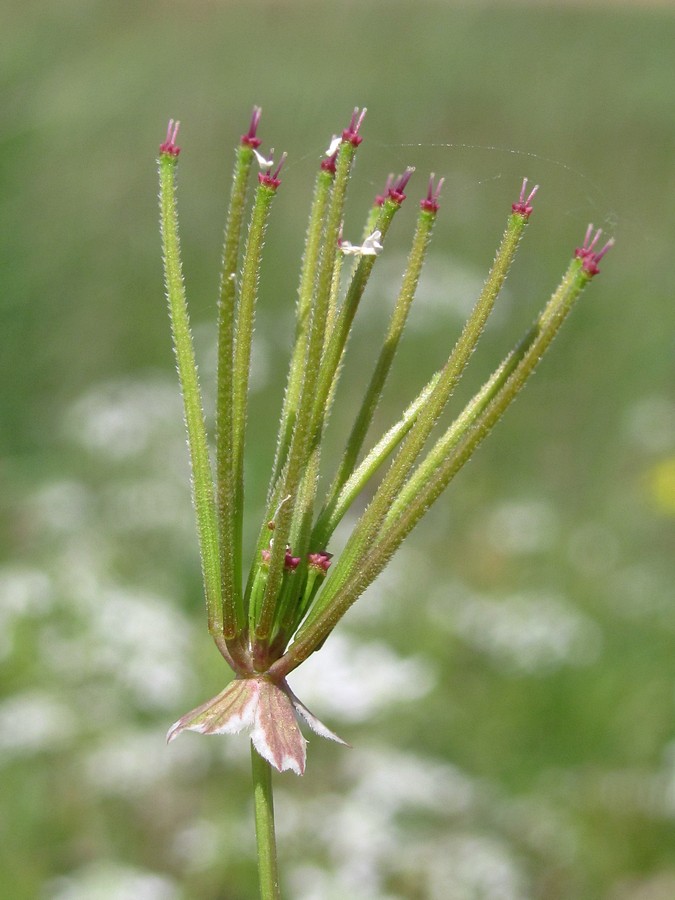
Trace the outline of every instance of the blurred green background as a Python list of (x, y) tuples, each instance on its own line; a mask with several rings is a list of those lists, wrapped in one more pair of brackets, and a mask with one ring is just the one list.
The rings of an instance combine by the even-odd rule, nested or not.
[(317, 657), (291, 681), (306, 702), (355, 747), (350, 751), (311, 740), (307, 775), (275, 779), (285, 896), (298, 899), (670, 900), (675, 894), (675, 614), (672, 555), (675, 502), (675, 402), (672, 395), (675, 102), (675, 17), (672, 5), (403, 2), (20, 2), (6, 0), (1, 11), (3, 96), (0, 213), (2, 269), (0, 699), (0, 882), (5, 897), (65, 900), (231, 900), (256, 896), (246, 740), (184, 737), (166, 749), (164, 731), (185, 710), (221, 689), (227, 676), (206, 634), (188, 491), (184, 442), (162, 285), (156, 210), (155, 154), (170, 116), (181, 119), (180, 201), (185, 270), (206, 393), (212, 376), (214, 302), (232, 150), (255, 102), (264, 108), (261, 137), (290, 156), (270, 227), (258, 317), (248, 488), (253, 509), (264, 492), (292, 328), (298, 262), (316, 162), (355, 104), (369, 107), (344, 233), (353, 240), (388, 171), (418, 170), (357, 324), (328, 441), (336, 454), (349, 426), (350, 400), (366, 378), (390, 308), (428, 171), (447, 177), (427, 275), (378, 422), (384, 428), (444, 358), (485, 273), (523, 175), (542, 185), (533, 218), (501, 304), (470, 367), (461, 397), (497, 362), (544, 302), (591, 220), (618, 243), (523, 397)]

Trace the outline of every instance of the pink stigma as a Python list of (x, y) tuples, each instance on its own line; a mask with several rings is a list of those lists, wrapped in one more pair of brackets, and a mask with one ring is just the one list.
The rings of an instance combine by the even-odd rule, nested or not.
[(175, 158), (177, 158), (180, 152), (180, 148), (176, 145), (176, 141), (180, 125), (180, 122), (171, 119), (168, 124), (167, 133), (165, 141), (161, 144), (159, 149), (161, 154), (166, 154)]
[(400, 205), (406, 198), (404, 190), (415, 170), (414, 167), (408, 167), (402, 175), (390, 185), (387, 194), (389, 199)]
[(437, 186), (434, 186), (434, 180), (435, 176), (432, 172), (429, 179), (427, 194), (425, 198), (420, 201), (420, 206), (423, 210), (434, 213), (438, 212), (440, 193), (444, 183), (444, 178), (440, 178)]
[(342, 133), (342, 141), (351, 143), (354, 147), (358, 147), (363, 138), (358, 133), (358, 132), (367, 111), (365, 107), (360, 111), (359, 108), (355, 108), (352, 115), (349, 126)]
[[(290, 549), (285, 550), (284, 567), (293, 572), (299, 565), (301, 561), (301, 558), (292, 556)], [(264, 566), (268, 567), (271, 559), (271, 550), (267, 549), (262, 549), (261, 554), (262, 562)]]
[(615, 243), (613, 238), (609, 239), (599, 251), (594, 250), (602, 234), (602, 229), (597, 229), (593, 235), (593, 225), (589, 224), (585, 236), (584, 241), (582, 246), (575, 249), (575, 257), (582, 261), (582, 267), (587, 274), (592, 277), (600, 272), (598, 264)]
[(308, 556), (308, 564), (313, 568), (324, 574), (326, 574), (331, 564), (332, 555), (326, 551), (311, 553)]
[(254, 105), (253, 109), (248, 132), (241, 136), (241, 143), (250, 147), (256, 149), (260, 146), (261, 140), (256, 135), (262, 111), (260, 107)]
[(290, 549), (286, 549), (284, 564), (286, 569), (293, 571), (298, 567), (301, 561), (301, 558), (292, 556)]
[(336, 163), (338, 151), (336, 150), (331, 156), (323, 159), (320, 164), (320, 168), (325, 171), (335, 174), (336, 170)]
[(260, 184), (272, 188), (276, 190), (279, 186), (281, 182), (279, 176), (281, 170), (287, 157), (287, 153), (285, 151), (281, 157), (279, 163), (273, 173), (272, 171), (272, 167), (265, 173), (258, 173), (258, 179)]
[(526, 197), (526, 195), (528, 180), (526, 177), (523, 181), (518, 201), (512, 205), (512, 210), (513, 212), (522, 216), (526, 219), (529, 218), (533, 208), (531, 202), (539, 189), (539, 185), (535, 185), (534, 187)]
[(374, 205), (381, 207), (384, 203), (388, 196), (393, 183), (394, 176), (393, 173), (390, 173), (387, 178), (384, 190), (382, 194), (378, 194), (375, 198)]

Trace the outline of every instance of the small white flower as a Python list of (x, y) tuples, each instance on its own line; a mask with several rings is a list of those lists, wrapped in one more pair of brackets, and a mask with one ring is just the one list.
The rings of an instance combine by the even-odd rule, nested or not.
[(375, 229), (364, 241), (362, 245), (354, 245), (348, 241), (342, 241), (340, 244), (340, 249), (345, 255), (364, 256), (376, 256), (383, 248), (380, 242), (381, 235), (381, 231)]
[(254, 148), (252, 148), (254, 154), (261, 169), (269, 169), (273, 166), (274, 162), (273, 155), (274, 157), (274, 149), (270, 149), (270, 160), (266, 159), (263, 155)]
[(342, 142), (342, 137), (338, 135), (334, 135), (328, 148), (326, 152), (325, 151), (325, 156), (329, 158), (333, 156), (337, 151), (339, 147)]

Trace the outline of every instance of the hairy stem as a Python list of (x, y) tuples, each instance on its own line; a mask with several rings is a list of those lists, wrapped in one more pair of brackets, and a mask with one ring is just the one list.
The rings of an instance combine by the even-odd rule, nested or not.
[(481, 411), (456, 448), (443, 458), (405, 510), (374, 539), (370, 553), (337, 589), (329, 602), (320, 609), (316, 607), (299, 632), (287, 653), (270, 668), (270, 675), (275, 678), (284, 677), (305, 659), (327, 636), (340, 618), (381, 571), (401, 543), (498, 421), (532, 373), (583, 289), (591, 278), (575, 259), (551, 299), (518, 351), (519, 361), (503, 385)]
[(274, 815), (271, 766), (258, 753), (251, 742), (251, 750), (257, 854), (260, 894), (261, 900), (280, 900), (276, 842), (274, 822)]
[(243, 612), (241, 579), (236, 576), (235, 541), (235, 480), (233, 444), (233, 363), (237, 291), (236, 275), (239, 262), (241, 236), (247, 183), (254, 151), (243, 143), (238, 149), (233, 178), (230, 203), (225, 230), (222, 271), (218, 309), (218, 364), (216, 418), (216, 460), (218, 509), (221, 544), (221, 572), (223, 603), (223, 625), (225, 637), (229, 639), (236, 637), (243, 626), (244, 619)]
[(192, 489), (206, 597), (209, 632), (218, 640), (223, 636), (223, 622), (219, 542), (215, 492), (208, 447), (202, 400), (190, 327), (182, 269), (175, 187), (176, 158), (162, 153), (159, 163), (160, 185), (160, 215), (166, 292), (169, 306), (173, 341), (183, 401), (192, 474)]
[(416, 461), (434, 426), (461, 376), (478, 341), (506, 277), (527, 222), (525, 217), (514, 214), (509, 217), (506, 230), (487, 279), (479, 297), (427, 402), (419, 414), (386, 475), (379, 486), (370, 504), (357, 524), (327, 585), (323, 590), (311, 615), (315, 616), (328, 606), (341, 587), (359, 568), (361, 560), (369, 551), (393, 502), (412, 471)]
[[(324, 344), (326, 316), (328, 308), (337, 244), (348, 180), (356, 149), (348, 142), (343, 142), (338, 156), (335, 180), (326, 222), (324, 252), (308, 339), (305, 369), (298, 408), (309, 408), (316, 394), (316, 387)], [(256, 625), (255, 636), (263, 644), (269, 640), (272, 630), (276, 601), (282, 578), (286, 543), (290, 535), (294, 505), (297, 491), (308, 455), (307, 450), (311, 433), (311, 422), (309, 413), (296, 418), (282, 479), (281, 497), (290, 496), (290, 502), (281, 507), (276, 524), (275, 535), (269, 566), (269, 574), (258, 621)]]

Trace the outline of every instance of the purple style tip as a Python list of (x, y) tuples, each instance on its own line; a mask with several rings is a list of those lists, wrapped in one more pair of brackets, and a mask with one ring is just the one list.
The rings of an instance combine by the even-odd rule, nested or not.
[(180, 148), (176, 144), (177, 137), (180, 125), (180, 121), (175, 121), (171, 119), (168, 124), (167, 132), (165, 141), (160, 146), (160, 153), (168, 155), (177, 158), (180, 152)]
[(325, 551), (316, 552), (308, 554), (308, 562), (310, 567), (325, 575), (330, 567), (332, 558), (332, 554)]
[(435, 187), (434, 182), (435, 175), (432, 173), (429, 179), (427, 194), (425, 198), (420, 201), (420, 206), (423, 210), (434, 213), (438, 212), (440, 193), (444, 183), (445, 178), (440, 178), (438, 183)]
[(392, 182), (388, 189), (387, 195), (389, 199), (400, 205), (406, 198), (404, 191), (415, 169), (414, 167), (408, 167), (402, 175)]
[(259, 147), (261, 143), (261, 139), (257, 137), (257, 130), (261, 116), (262, 108), (254, 105), (253, 109), (248, 132), (241, 136), (241, 143), (255, 149)]
[(333, 154), (323, 159), (320, 164), (320, 168), (325, 171), (335, 174), (336, 170), (336, 164), (338, 151), (336, 150)]
[(394, 177), (393, 173), (390, 173), (387, 178), (385, 186), (382, 194), (378, 194), (375, 198), (374, 205), (381, 207), (384, 203), (388, 196), (393, 183)]
[(361, 110), (357, 107), (354, 110), (348, 127), (342, 133), (342, 140), (351, 143), (354, 147), (358, 147), (363, 138), (358, 133), (360, 127), (367, 111), (365, 107)]
[(539, 189), (539, 185), (535, 185), (527, 195), (528, 178), (524, 178), (521, 189), (518, 201), (512, 204), (512, 211), (528, 219), (533, 209), (531, 202)]
[(575, 249), (575, 257), (581, 260), (583, 269), (592, 277), (600, 272), (598, 265), (607, 252), (613, 247), (615, 242), (611, 237), (600, 250), (596, 251), (595, 249), (602, 235), (602, 230), (598, 229), (593, 233), (594, 226), (589, 223), (582, 246)]
[(286, 569), (291, 571), (295, 571), (301, 562), (301, 558), (293, 556), (290, 550), (287, 550), (285, 554), (284, 565)]
[(287, 157), (287, 153), (284, 151), (276, 168), (272, 173), (272, 165), (265, 174), (262, 172), (258, 173), (258, 179), (260, 184), (270, 187), (276, 190), (281, 183), (279, 175)]

